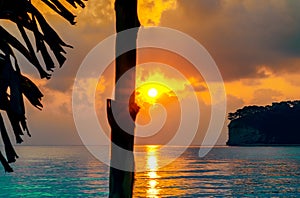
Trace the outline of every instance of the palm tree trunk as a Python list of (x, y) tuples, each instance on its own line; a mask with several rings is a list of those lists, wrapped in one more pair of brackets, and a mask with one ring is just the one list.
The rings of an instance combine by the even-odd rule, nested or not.
[[(109, 188), (109, 197), (118, 198), (128, 198), (132, 197), (134, 178), (134, 157), (133, 153), (134, 145), (134, 134), (135, 124), (129, 124), (126, 131), (121, 128), (117, 123), (116, 119), (120, 120), (123, 123), (134, 123), (136, 116), (138, 112), (138, 108), (135, 102), (134, 92), (132, 92), (135, 88), (135, 76), (136, 56), (136, 43), (138, 28), (129, 36), (125, 37), (119, 34), (119, 32), (140, 26), (137, 14), (137, 0), (115, 0), (116, 24), (116, 29), (117, 33), (116, 44), (116, 67), (115, 82), (119, 84), (115, 89), (115, 101), (109, 100), (107, 102), (107, 110), (108, 118), (111, 129), (111, 139), (112, 143), (111, 150), (111, 160)], [(134, 49), (119, 56), (118, 55), (124, 45), (125, 45)], [(125, 79), (120, 77), (129, 71), (129, 75)], [(125, 153), (119, 150), (121, 148), (130, 152)], [(114, 117), (116, 111), (119, 114), (118, 118)], [(130, 112), (130, 116), (125, 116), (129, 114), (123, 112)], [(116, 110), (113, 114), (112, 109)]]

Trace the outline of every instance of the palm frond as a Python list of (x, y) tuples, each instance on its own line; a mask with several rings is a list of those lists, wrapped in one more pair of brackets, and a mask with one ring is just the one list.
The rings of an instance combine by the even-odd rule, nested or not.
[[(66, 55), (65, 47), (71, 48), (73, 47), (65, 43), (47, 21), (38, 9), (32, 4), (30, 0), (0, 0), (0, 20), (8, 20), (16, 25), (20, 33), (25, 44), (20, 41), (5, 29), (4, 27), (0, 26), (0, 109), (6, 112), (14, 133), (16, 143), (23, 143), (21, 136), (26, 132), (31, 137), (26, 122), (24, 103), (24, 95), (33, 106), (41, 110), (43, 106), (41, 102), (43, 95), (36, 85), (28, 78), (22, 75), (14, 50), (18, 51), (36, 68), (39, 73), (41, 78), (49, 79), (51, 76), (50, 72), (53, 72), (57, 61), (60, 68), (66, 60), (65, 53)], [(66, 7), (65, 2), (76, 9), (78, 5), (83, 8), (86, 6), (82, 0), (41, 0), (46, 5), (73, 25), (75, 24), (75, 15)], [(0, 112), (0, 130), (5, 149), (6, 159), (0, 151), (0, 160), (6, 172), (13, 172), (8, 163), (15, 162), (18, 157), (12, 145), (7, 132), (4, 121)], [(35, 46), (32, 45), (32, 41), (29, 39), (28, 32), (31, 32), (34, 36), (35, 42)], [(42, 56), (43, 64), (40, 63), (37, 57), (38, 52)]]
[(6, 129), (5, 126), (1, 113), (0, 114), (0, 129), (2, 138), (4, 143), (6, 156), (8, 163), (15, 162), (18, 157), (18, 156), (15, 151), (12, 145), (10, 140)]

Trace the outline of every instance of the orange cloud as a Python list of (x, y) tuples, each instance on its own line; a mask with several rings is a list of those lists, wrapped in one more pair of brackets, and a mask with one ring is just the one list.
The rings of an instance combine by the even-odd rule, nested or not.
[[(296, 84), (296, 79), (300, 79), (300, 74), (288, 74), (288, 73), (280, 76), (272, 74), (268, 77), (261, 79), (243, 79), (225, 83), (227, 93), (238, 98), (242, 98), (247, 106), (252, 104), (263, 105), (269, 104), (276, 101), (287, 100), (295, 100), (300, 98), (300, 89), (297, 83)], [(252, 81), (255, 83), (250, 83)]]
[(138, 3), (138, 13), (140, 21), (143, 26), (155, 25), (155, 26), (160, 24), (161, 18), (163, 13), (168, 10), (175, 10), (177, 7), (177, 0), (139, 0)]

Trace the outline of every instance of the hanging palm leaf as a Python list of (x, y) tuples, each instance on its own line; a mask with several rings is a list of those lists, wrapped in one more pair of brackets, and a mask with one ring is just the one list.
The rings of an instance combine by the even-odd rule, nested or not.
[[(23, 143), (21, 136), (26, 132), (30, 136), (26, 121), (24, 103), (24, 95), (32, 105), (41, 110), (43, 106), (41, 102), (43, 95), (36, 85), (28, 78), (22, 75), (14, 50), (18, 51), (36, 68), (39, 73), (41, 78), (49, 79), (55, 67), (55, 62), (57, 61), (60, 67), (63, 65), (66, 59), (64, 55), (65, 53), (64, 47), (73, 48), (64, 42), (46, 20), (36, 7), (32, 4), (30, 0), (0, 0), (0, 20), (8, 20), (16, 25), (24, 41), (25, 46), (2, 26), (0, 26), (0, 110), (6, 112), (14, 133), (16, 143)], [(82, 0), (41, 0), (51, 9), (67, 20), (70, 24), (74, 25), (76, 16), (66, 8), (66, 3), (77, 9), (77, 5), (83, 8), (86, 6)], [(4, 143), (6, 158), (0, 153), (0, 160), (6, 172), (11, 172), (14, 170), (10, 167), (9, 163), (15, 162), (18, 156), (13, 147), (9, 138), (5, 123), (0, 112), (0, 130), (2, 139)], [(33, 33), (36, 45), (34, 50), (32, 43), (27, 34), (27, 31)], [(43, 60), (42, 65), (38, 59), (36, 53), (40, 53)], [(51, 53), (55, 56), (56, 61), (51, 57)]]

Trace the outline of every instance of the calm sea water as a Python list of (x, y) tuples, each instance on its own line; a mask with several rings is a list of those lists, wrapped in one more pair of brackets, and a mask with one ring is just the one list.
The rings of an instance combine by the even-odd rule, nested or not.
[[(199, 148), (195, 147), (190, 148), (179, 158), (167, 166), (159, 167), (160, 162), (171, 157), (178, 148), (173, 146), (162, 154), (157, 147), (149, 146), (147, 147), (138, 147), (137, 149), (146, 151), (146, 155), (137, 157), (136, 161), (139, 166), (144, 166), (147, 171), (136, 173), (134, 197), (236, 197), (247, 196), (260, 197), (264, 196), (273, 197), (300, 197), (300, 147), (216, 147), (208, 155), (203, 158), (198, 157)], [(78, 146), (56, 147), (31, 147), (23, 146), (16, 149), (21, 158), (13, 165), (15, 172), (8, 174), (0, 170), (0, 197), (108, 197), (108, 167), (91, 156), (85, 148)]]

